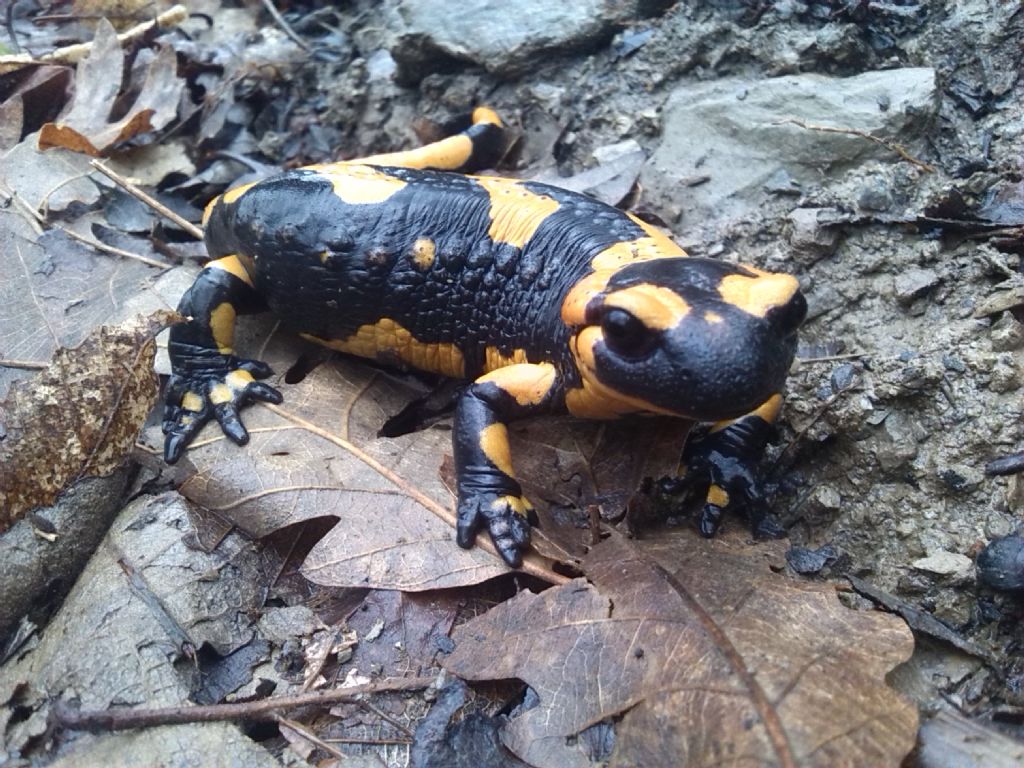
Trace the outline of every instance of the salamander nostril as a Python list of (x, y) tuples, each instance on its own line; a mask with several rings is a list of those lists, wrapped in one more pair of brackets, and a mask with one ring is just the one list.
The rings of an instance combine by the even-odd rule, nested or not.
[(788, 334), (796, 331), (804, 321), (807, 313), (807, 303), (802, 293), (798, 291), (785, 304), (770, 309), (766, 314), (767, 319), (783, 334)]

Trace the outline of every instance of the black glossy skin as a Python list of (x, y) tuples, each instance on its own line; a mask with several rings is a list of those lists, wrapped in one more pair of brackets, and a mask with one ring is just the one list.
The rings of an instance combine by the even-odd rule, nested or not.
[[(203, 271), (178, 308), (194, 320), (172, 329), (169, 349), (174, 370), (165, 417), (166, 460), (175, 462), (204, 423), (214, 417), (238, 444), (248, 440), (237, 410), (250, 400), (280, 401), (282, 395), (257, 379), (270, 374), (262, 363), (235, 358), (231, 345), (234, 315), (270, 309), (289, 326), (342, 350), (473, 380), (457, 404), (453, 438), (458, 481), (458, 544), (471, 547), (478, 529), (486, 526), (501, 556), (517, 567), (528, 544), (531, 509), (511, 471), (504, 423), (512, 419), (562, 407), (587, 417), (613, 418), (626, 413), (655, 412), (708, 421), (737, 418), (763, 403), (782, 388), (806, 305), (792, 280), (717, 261), (688, 258), (676, 245), (635, 218), (587, 197), (546, 185), (409, 168), (351, 163), (290, 171), (216, 200), (207, 211), (206, 244), (215, 261)], [(496, 124), (477, 123), (467, 132), (474, 150), (459, 166), (471, 167), (495, 147)], [(411, 332), (412, 341), (401, 347), (375, 324), (382, 322)], [(728, 279), (762, 286), (750, 294), (725, 291)], [(438, 155), (437, 165), (452, 164), (451, 155)], [(628, 299), (629, 313), (612, 306)], [(401, 153), (387, 159), (402, 164)]]
[[(483, 349), (492, 345), (508, 356), (516, 348), (526, 349), (530, 361), (553, 361), (570, 373), (571, 362), (566, 343), (570, 331), (559, 319), (561, 300), (595, 255), (614, 243), (643, 236), (644, 232), (620, 211), (587, 197), (546, 185), (524, 182), (522, 188), (551, 197), (561, 204), (521, 249), (488, 237), (490, 196), (474, 177), (424, 170), (379, 167), (380, 173), (408, 182), (407, 186), (380, 204), (347, 204), (334, 194), (331, 183), (318, 172), (297, 170), (263, 181), (233, 205), (215, 207), (207, 224), (207, 244), (212, 257), (235, 254), (251, 265), (256, 290), (289, 327), (322, 338), (341, 339), (384, 315), (400, 323), (423, 343), (454, 342), (463, 351), (467, 364), (465, 378), (475, 378), (484, 372)], [(407, 254), (421, 237), (437, 243), (434, 264), (426, 271), (416, 268)], [(325, 264), (319, 255), (330, 254)]]

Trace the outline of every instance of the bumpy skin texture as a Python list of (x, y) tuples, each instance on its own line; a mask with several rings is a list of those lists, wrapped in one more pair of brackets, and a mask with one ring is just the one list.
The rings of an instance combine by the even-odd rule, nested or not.
[[(584, 196), (539, 183), (432, 171), (481, 167), (500, 155), (501, 126), (494, 114), (481, 108), (467, 132), (419, 150), (290, 171), (219, 197), (206, 210), (206, 243), (213, 258), (178, 308), (194, 319), (171, 330), (170, 352), (173, 370), (165, 420), (167, 461), (176, 461), (203, 423), (216, 417), (227, 435), (240, 445), (248, 439), (237, 410), (250, 400), (281, 401), (278, 391), (256, 380), (271, 373), (264, 364), (234, 357), (231, 340), (236, 315), (270, 309), (295, 330), (332, 348), (392, 364), (473, 380), (457, 404), (453, 438), (458, 481), (458, 544), (471, 547), (478, 529), (485, 526), (505, 560), (516, 567), (529, 543), (529, 506), (513, 473), (505, 424), (512, 419), (556, 409), (591, 418), (615, 418), (628, 413), (656, 413), (703, 421), (735, 420), (776, 397), (790, 364), (806, 306), (794, 278), (713, 260), (690, 258), (664, 234), (635, 217)], [(743, 451), (756, 453), (760, 434)], [(727, 431), (745, 445), (742, 430)]]

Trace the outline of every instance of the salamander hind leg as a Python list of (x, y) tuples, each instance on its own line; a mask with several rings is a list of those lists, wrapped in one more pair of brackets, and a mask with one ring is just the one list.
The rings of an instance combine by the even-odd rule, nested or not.
[(510, 144), (510, 138), (496, 113), (486, 107), (479, 107), (472, 112), (472, 124), (462, 132), (433, 143), (411, 150), (382, 154), (356, 159), (348, 162), (360, 164), (469, 173), (495, 166), (507, 152)]
[(176, 462), (189, 444), (208, 421), (215, 419), (229, 438), (239, 445), (248, 442), (248, 434), (237, 412), (247, 403), (256, 400), (280, 404), (283, 396), (274, 388), (258, 380), (273, 374), (266, 363), (236, 357), (232, 348), (236, 315), (263, 311), (262, 301), (252, 287), (249, 276), (236, 257), (229, 256), (210, 263), (201, 273), (179, 303), (178, 311), (191, 319), (172, 328), (168, 347), (172, 366), (172, 376), (167, 390), (163, 426), (165, 436), (164, 455), (168, 463)]
[(454, 427), (453, 444), (458, 482), (457, 543), (464, 548), (472, 547), (479, 529), (486, 527), (500, 555), (511, 567), (518, 567), (530, 542), (530, 524), (535, 515), (532, 505), (524, 498), (512, 466), (506, 421), (538, 412), (550, 404), (554, 396), (557, 378), (551, 364), (518, 364), (497, 370), (480, 378), (462, 395), (457, 408)]

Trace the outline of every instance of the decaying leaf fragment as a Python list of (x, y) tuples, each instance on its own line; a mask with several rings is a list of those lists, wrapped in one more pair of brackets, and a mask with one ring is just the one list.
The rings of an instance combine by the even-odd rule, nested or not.
[(157, 380), (153, 369), (154, 337), (164, 327), (180, 318), (174, 312), (160, 311), (113, 328), (103, 327), (89, 336), (77, 349), (58, 349), (49, 367), (34, 378), (14, 384), (6, 401), (0, 404), (0, 533), (34, 507), (51, 504), (59, 493), (83, 477), (107, 475), (119, 466), (130, 451), (147, 416), (157, 399)]
[(124, 57), (116, 31), (108, 21), (102, 20), (98, 26), (90, 55), (79, 64), (75, 81), (75, 94), (68, 112), (63, 118), (43, 126), (40, 132), (38, 143), (40, 149), (60, 147), (97, 157), (109, 151), (118, 144), (148, 132), (159, 130), (175, 119), (184, 84), (176, 73), (176, 56), (171, 46), (164, 46), (150, 62), (136, 100), (121, 118), (110, 121), (111, 109), (121, 89)]
[(913, 643), (909, 630), (895, 616), (845, 609), (828, 585), (798, 583), (770, 573), (760, 552), (733, 536), (706, 542), (690, 532), (678, 531), (637, 546), (617, 537), (597, 545), (583, 566), (593, 585), (581, 579), (539, 594), (525, 592), (455, 630), (456, 648), (445, 666), (468, 680), (519, 678), (536, 690), (541, 704), (511, 720), (502, 740), (520, 757), (538, 768), (588, 766), (592, 762), (572, 737), (591, 725), (625, 712), (617, 727), (612, 766), (830, 766), (897, 765), (914, 744), (917, 725), (916, 708), (885, 685), (884, 674), (911, 654)]

